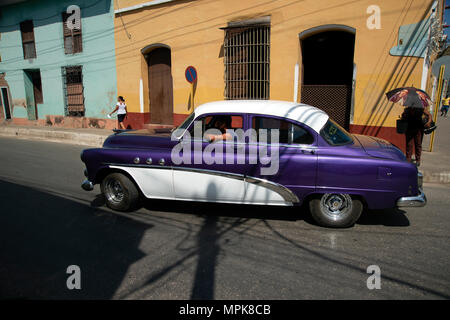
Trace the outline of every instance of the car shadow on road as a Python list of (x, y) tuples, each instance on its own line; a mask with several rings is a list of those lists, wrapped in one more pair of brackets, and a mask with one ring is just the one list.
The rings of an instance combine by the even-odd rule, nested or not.
[(381, 225), (393, 227), (405, 227), (410, 226), (410, 222), (406, 215), (406, 213), (404, 210), (397, 208), (391, 208), (393, 209), (375, 210), (364, 210), (356, 224), (361, 225)]
[[(157, 199), (145, 199), (142, 203), (142, 208), (155, 212), (168, 212), (186, 214), (199, 215), (199, 213), (217, 217), (221, 216), (226, 217), (244, 218), (251, 219), (280, 220), (293, 221), (302, 220), (314, 224), (313, 220), (309, 216), (309, 212), (306, 206), (283, 206), (261, 205), (246, 205), (222, 203), (215, 203), (195, 201), (165, 200)], [(95, 198), (90, 205), (94, 207), (101, 207), (105, 206), (105, 200), (102, 194), (97, 194)]]
[[(308, 205), (306, 203), (299, 206), (293, 206), (289, 207), (281, 206), (255, 205), (246, 205), (219, 203), (213, 203), (193, 201), (159, 200), (160, 199), (146, 199), (143, 203), (142, 207), (150, 211), (172, 212), (176, 213), (197, 215), (201, 212), (209, 216), (220, 217), (229, 217), (253, 219), (291, 221), (297, 221), (302, 220), (310, 225), (318, 226), (311, 216)], [(370, 210), (365, 208), (356, 224), (359, 225), (380, 225), (398, 227), (403, 227), (410, 226), (410, 222), (406, 215), (406, 211), (398, 208), (385, 209), (381, 210)], [(105, 205), (104, 197), (99, 193), (91, 203), (92, 206), (99, 207)]]

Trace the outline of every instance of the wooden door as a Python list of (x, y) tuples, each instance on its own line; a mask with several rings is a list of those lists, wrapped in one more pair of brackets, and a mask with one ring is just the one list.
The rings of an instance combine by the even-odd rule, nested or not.
[(149, 85), (150, 115), (150, 122), (154, 124), (173, 124), (173, 87), (171, 71), (171, 57), (170, 49), (166, 48), (158, 48), (153, 50), (149, 53), (147, 61), (148, 65)]
[(8, 90), (6, 87), (2, 87), (1, 89), (0, 100), (0, 108), (4, 109), (4, 118), (7, 119), (11, 119), (10, 107), (9, 100)]
[(38, 103), (42, 104), (43, 103), (42, 86), (41, 81), (40, 70), (31, 72), (31, 75), (33, 86), (34, 101), (35, 105), (34, 104), (35, 109), (36, 121), (38, 118), (38, 112), (37, 105)]

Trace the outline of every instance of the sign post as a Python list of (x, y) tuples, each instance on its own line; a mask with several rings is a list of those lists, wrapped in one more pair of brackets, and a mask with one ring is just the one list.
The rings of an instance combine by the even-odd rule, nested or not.
[(188, 66), (185, 71), (185, 77), (187, 81), (191, 84), (190, 101), (190, 106), (192, 107), (191, 112), (194, 110), (194, 86), (197, 80), (197, 73), (196, 69), (192, 66)]

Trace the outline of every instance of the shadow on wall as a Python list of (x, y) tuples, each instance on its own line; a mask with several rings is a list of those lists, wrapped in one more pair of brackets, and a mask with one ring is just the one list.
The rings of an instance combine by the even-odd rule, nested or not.
[[(375, 101), (367, 113), (370, 114), (366, 122), (361, 125), (365, 127), (361, 131), (362, 134), (374, 136), (378, 136), (382, 127), (388, 118), (395, 103), (389, 102), (386, 98), (385, 93), (398, 87), (409, 86), (410, 84), (410, 76), (419, 62), (424, 62), (421, 59), (412, 57), (402, 56), (397, 61), (389, 77), (389, 81), (385, 83), (380, 94), (375, 97), (375, 87), (369, 92), (363, 92), (369, 101), (375, 99)], [(424, 32), (420, 28), (427, 24), (417, 23), (408, 41), (408, 42), (403, 45), (406, 47), (415, 47), (420, 45), (421, 38), (414, 35)], [(424, 20), (427, 16), (429, 11), (431, 10), (432, 4), (430, 4), (418, 21)], [(375, 84), (378, 80), (379, 75), (376, 75)], [(408, 69), (411, 70), (406, 74)], [(385, 65), (384, 61), (381, 65)]]
[[(0, 12), (0, 20), (2, 20), (2, 24), (0, 26), (0, 32), (7, 32), (20, 30), (20, 22), (26, 20), (33, 20), (33, 27), (38, 27), (56, 23), (62, 23), (62, 12), (66, 11), (67, 7), (74, 4), (73, 1), (59, 1), (58, 4), (59, 10), (54, 9), (50, 10), (43, 9), (39, 10), (23, 10), (29, 7), (29, 3), (17, 3), (17, 4), (5, 7)], [(82, 18), (86, 18), (109, 13), (111, 6), (111, 0), (85, 0), (83, 5), (77, 5), (80, 7), (82, 14)], [(40, 1), (39, 8), (45, 8), (56, 7), (55, 1), (48, 0), (46, 1)], [(21, 12), (21, 20), (17, 21), (17, 15), (11, 14), (12, 15), (7, 14), (10, 9), (19, 9)]]

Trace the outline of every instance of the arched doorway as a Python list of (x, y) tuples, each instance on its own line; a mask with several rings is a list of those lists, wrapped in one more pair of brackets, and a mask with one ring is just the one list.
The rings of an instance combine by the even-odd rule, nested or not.
[(173, 83), (171, 71), (171, 52), (169, 47), (164, 45), (153, 45), (143, 49), (143, 53), (148, 66), (148, 78), (150, 109), (150, 124), (173, 124)]
[(346, 26), (332, 25), (328, 25), (306, 30), (299, 35), (302, 55), (302, 75), (301, 102), (312, 105), (321, 109), (328, 113), (331, 118), (347, 129), (349, 128), (353, 89), (354, 65), (353, 59), (354, 55), (355, 37), (355, 29)]

